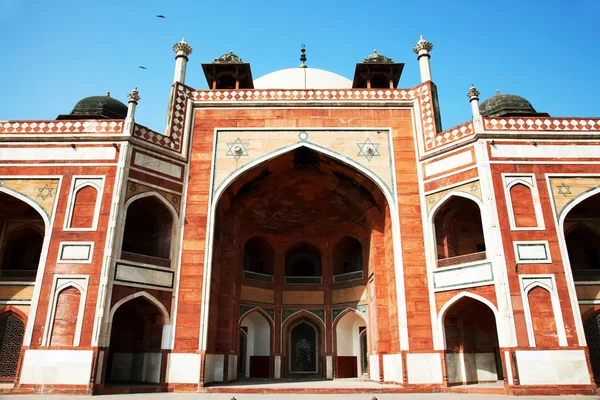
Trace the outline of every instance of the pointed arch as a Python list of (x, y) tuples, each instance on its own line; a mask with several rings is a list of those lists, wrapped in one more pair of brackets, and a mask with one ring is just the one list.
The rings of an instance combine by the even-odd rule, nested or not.
[(335, 330), (338, 321), (345, 315), (351, 312), (353, 312), (356, 314), (367, 324), (368, 322), (367, 318), (361, 313), (357, 310), (353, 308), (349, 307), (347, 307), (347, 308), (335, 317), (332, 324), (333, 330)]
[(274, 322), (270, 315), (268, 315), (265, 311), (258, 307), (256, 307), (249, 310), (247, 311), (239, 317), (238, 324), (239, 326), (243, 320), (248, 316), (253, 313), (256, 312), (262, 315), (268, 321), (271, 326), (271, 329), (274, 329)]
[[(211, 183), (209, 195), (209, 210), (207, 218), (207, 230), (205, 246), (203, 280), (202, 291), (202, 307), (200, 320), (199, 349), (206, 350), (208, 342), (208, 331), (210, 304), (210, 290), (212, 279), (212, 271), (214, 240), (215, 220), (216, 211), (222, 196), (229, 186), (245, 173), (272, 159), (301, 147), (305, 147), (330, 158), (357, 171), (373, 183), (380, 191), (389, 206), (391, 222), (392, 250), (396, 277), (395, 281), (397, 297), (396, 303), (399, 329), (400, 348), (408, 351), (408, 325), (406, 307), (404, 300), (405, 295), (404, 274), (402, 263), (400, 224), (395, 194), (373, 171), (351, 159), (323, 147), (307, 142), (302, 142), (281, 148), (263, 156), (239, 168), (229, 175), (225, 180), (215, 187), (214, 181), (215, 171), (215, 163), (211, 168)], [(395, 186), (395, 173), (392, 167), (392, 181)], [(216, 145), (213, 150), (213, 159), (215, 159), (217, 150)], [(218, 130), (215, 130), (215, 143), (218, 136)]]
[[(438, 345), (440, 349), (446, 349), (446, 339), (444, 323), (444, 319), (448, 310), (461, 299), (468, 298), (481, 302), (490, 308), (494, 315), (497, 329), (497, 332), (502, 332), (503, 326), (498, 310), (492, 302), (479, 295), (468, 292), (461, 292), (453, 297), (444, 304), (438, 313), (438, 333), (437, 337), (438, 341)], [(501, 347), (504, 346), (500, 335), (497, 336)]]
[[(582, 193), (571, 200), (564, 206), (562, 210), (558, 211), (554, 200), (554, 211), (557, 222), (557, 236), (566, 279), (572, 313), (574, 317), (578, 343), (581, 346), (586, 346), (586, 340), (584, 327), (574, 282), (572, 266), (569, 259), (568, 248), (566, 243), (565, 224), (566, 219), (570, 212), (578, 205), (600, 193), (600, 185)], [(547, 183), (549, 187), (549, 192), (552, 193), (550, 185), (550, 181), (548, 178)]]
[(532, 191), (534, 188), (533, 184), (529, 182), (522, 178), (517, 178), (513, 180), (506, 186), (506, 190), (509, 191), (514, 186), (518, 184), (524, 184), (522, 185), (529, 187)]
[(4, 187), (0, 187), (0, 192), (14, 197), (24, 202), (33, 208), (40, 216), (44, 222), (45, 228), (45, 233), (48, 233), (50, 223), (50, 219), (48, 215), (44, 209), (36, 202), (25, 195), (19, 192), (8, 189)]
[(109, 324), (112, 324), (113, 318), (115, 313), (119, 307), (129, 301), (140, 297), (144, 298), (156, 306), (162, 315), (163, 319), (163, 325), (169, 325), (170, 317), (169, 319), (169, 314), (166, 308), (160, 301), (150, 294), (145, 291), (140, 291), (125, 297), (114, 304), (109, 313)]
[(440, 198), (432, 208), (429, 214), (429, 218), (430, 222), (434, 221), (437, 211), (453, 197), (460, 197), (465, 198), (472, 201), (476, 203), (479, 208), (480, 212), (483, 208), (483, 204), (481, 200), (476, 196), (472, 194), (462, 191), (456, 190), (452, 190), (447, 193), (441, 198)]
[(134, 195), (125, 202), (124, 209), (127, 210), (131, 204), (137, 200), (144, 198), (151, 197), (156, 197), (170, 212), (174, 222), (179, 220), (178, 212), (172, 204), (160, 193), (156, 191), (148, 191)]

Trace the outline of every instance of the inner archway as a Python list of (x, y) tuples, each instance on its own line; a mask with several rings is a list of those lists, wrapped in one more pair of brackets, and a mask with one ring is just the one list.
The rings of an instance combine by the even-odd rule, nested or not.
[(486, 304), (470, 297), (465, 296), (454, 303), (445, 313), (443, 319), (446, 349), (445, 353), (447, 370), (448, 384), (464, 384), (494, 382), (503, 379), (502, 365), (499, 346), (495, 314)]
[[(332, 379), (335, 373), (334, 326), (325, 316), (341, 306), (361, 306), (369, 313), (377, 311), (373, 318), (381, 322), (370, 324), (367, 347), (371, 353), (399, 351), (400, 342), (398, 330), (392, 330), (391, 338), (377, 326), (398, 326), (395, 297), (396, 286), (387, 284), (393, 279), (394, 268), (392, 214), (384, 193), (376, 183), (356, 168), (308, 147), (300, 147), (270, 159), (239, 175), (222, 193), (215, 208), (212, 241), (210, 287), (210, 309), (208, 314), (206, 346), (207, 352), (224, 358), (224, 371), (211, 361), (207, 366), (209, 379), (226, 381), (236, 374), (228, 372), (236, 362), (228, 358), (238, 355), (235, 368), (250, 376), (250, 361), (240, 346), (240, 332), (231, 322), (234, 316), (240, 317), (247, 308), (260, 306), (271, 313), (273, 340), (270, 369), (272, 379), (307, 376)], [(318, 330), (315, 342), (316, 369), (309, 372), (292, 371), (290, 316), (301, 311), (316, 317), (305, 321)], [(374, 289), (375, 282), (386, 282), (368, 296), (368, 279)], [(306, 337), (295, 341), (302, 344), (313, 343)], [(362, 361), (351, 369), (358, 375)], [(355, 356), (360, 358), (360, 344)], [(249, 365), (239, 366), (244, 361)]]
[(341, 378), (357, 377), (362, 376), (366, 362), (366, 357), (369, 351), (363, 348), (366, 344), (366, 322), (355, 311), (349, 311), (340, 317), (335, 326), (336, 352), (336, 377)]
[(112, 384), (125, 385), (129, 386), (139, 384), (159, 384), (162, 378), (161, 373), (162, 357), (161, 348), (163, 327), (165, 323), (165, 317), (160, 309), (152, 302), (143, 296), (139, 296), (123, 303), (114, 312), (112, 319), (108, 361), (105, 380), (108, 385)]
[(596, 194), (586, 199), (579, 203), (569, 211), (564, 221), (564, 233), (569, 259), (574, 280), (596, 280), (600, 278), (600, 194)]
[[(240, 325), (242, 330), (245, 334), (243, 339), (245, 350), (244, 354), (240, 354), (240, 359), (237, 361), (245, 366), (243, 372), (244, 376), (252, 378), (269, 378), (270, 374), (271, 357), (271, 326), (265, 317), (259, 311), (254, 311), (244, 317)], [(242, 355), (244, 359), (241, 359)]]

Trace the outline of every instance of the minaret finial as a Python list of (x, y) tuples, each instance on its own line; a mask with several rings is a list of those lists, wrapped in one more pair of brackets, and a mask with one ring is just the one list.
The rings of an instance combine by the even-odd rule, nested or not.
[(301, 63), (300, 68), (307, 68), (306, 64), (305, 63), (307, 59), (305, 52), (306, 52), (305, 44), (302, 44), (301, 47), (301, 55), (300, 59)]
[(496, 89), (496, 95), (499, 95), (500, 93), (499, 89)]
[(107, 91), (106, 96), (106, 97), (110, 97), (111, 95), (110, 91)]

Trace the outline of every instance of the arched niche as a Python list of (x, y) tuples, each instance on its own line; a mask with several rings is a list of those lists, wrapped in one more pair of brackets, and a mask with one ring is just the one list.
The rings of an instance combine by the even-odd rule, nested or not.
[(317, 247), (305, 241), (301, 241), (288, 249), (285, 255), (285, 275), (292, 277), (314, 277), (321, 276), (322, 272), (321, 267), (321, 253)]
[(244, 360), (238, 359), (239, 363), (243, 362), (245, 367), (244, 374), (246, 377), (257, 378), (269, 378), (271, 374), (271, 361), (272, 329), (271, 324), (261, 312), (254, 310), (244, 316), (240, 324), (240, 328), (245, 334), (245, 343)]
[(244, 261), (243, 270), (253, 273), (268, 275), (273, 275), (274, 269), (274, 250), (270, 243), (265, 239), (259, 236), (248, 239), (244, 246)]
[(163, 266), (171, 266), (171, 259), (172, 239), (174, 235), (174, 216), (172, 210), (156, 195), (149, 195), (136, 198), (128, 204), (123, 236), (121, 258), (131, 261), (141, 262)]
[(454, 265), (486, 259), (486, 252), (485, 240), (479, 204), (466, 196), (452, 195), (446, 198), (440, 206), (435, 209), (433, 217), (438, 267)]
[(333, 251), (333, 275), (339, 275), (362, 271), (363, 269), (363, 252), (362, 245), (359, 240), (351, 236), (345, 236), (338, 241)]
[(503, 367), (500, 353), (495, 311), (486, 304), (471, 296), (463, 296), (453, 301), (442, 311), (441, 319), (443, 324), (445, 353), (448, 380), (449, 384), (463, 384), (503, 380)]
[(363, 376), (364, 366), (367, 362), (366, 359), (367, 353), (363, 347), (366, 343), (362, 343), (361, 338), (364, 342), (367, 329), (366, 322), (360, 314), (353, 310), (349, 310), (335, 320), (335, 339), (336, 361), (336, 378), (346, 378)]

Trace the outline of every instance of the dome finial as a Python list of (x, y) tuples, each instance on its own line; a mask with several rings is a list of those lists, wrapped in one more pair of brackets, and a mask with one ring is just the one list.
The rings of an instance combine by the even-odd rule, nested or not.
[(500, 95), (500, 93), (499, 89), (496, 89), (496, 95)]
[(302, 44), (301, 47), (301, 55), (300, 59), (301, 63), (300, 68), (307, 68), (306, 64), (305, 63), (307, 59), (305, 52), (306, 52), (306, 48), (305, 44)]
[(107, 97), (111, 97), (110, 91), (107, 91), (106, 96)]

